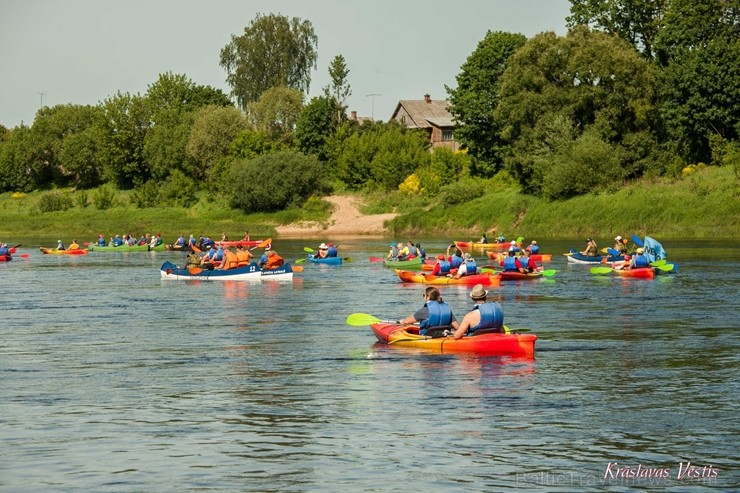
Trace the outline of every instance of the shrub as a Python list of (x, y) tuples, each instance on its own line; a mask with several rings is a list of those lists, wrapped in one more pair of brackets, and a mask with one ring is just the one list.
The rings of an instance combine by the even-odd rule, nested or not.
[(230, 172), (229, 187), (230, 185), (229, 197), (231, 206), (247, 212), (269, 212), (282, 210), (291, 206), (300, 206), (309, 196), (322, 193), (323, 187), (323, 169), (316, 156), (308, 156), (292, 151), (282, 151), (261, 156), (247, 161), (235, 162)]
[(188, 177), (180, 170), (174, 170), (162, 186), (160, 190), (161, 198), (168, 205), (183, 207), (188, 207), (197, 201), (196, 194), (196, 186), (194, 181)]
[(41, 212), (48, 212), (65, 211), (73, 207), (72, 199), (67, 195), (59, 191), (54, 191), (49, 193), (42, 195), (38, 203), (38, 207)]
[(440, 201), (443, 206), (448, 206), (466, 202), (482, 196), (485, 192), (483, 184), (478, 180), (471, 178), (467, 178), (440, 188), (439, 197)]
[(75, 199), (74, 201), (76, 206), (80, 208), (86, 208), (88, 204), (88, 196), (86, 192), (82, 191), (81, 192), (75, 193)]
[(154, 207), (158, 205), (157, 201), (159, 192), (159, 186), (157, 182), (150, 180), (144, 184), (134, 188), (129, 197), (129, 201), (138, 208), (143, 208)]
[(93, 193), (92, 202), (96, 209), (101, 210), (105, 210), (109, 209), (114, 206), (116, 193), (113, 188), (107, 185), (104, 185), (100, 187)]

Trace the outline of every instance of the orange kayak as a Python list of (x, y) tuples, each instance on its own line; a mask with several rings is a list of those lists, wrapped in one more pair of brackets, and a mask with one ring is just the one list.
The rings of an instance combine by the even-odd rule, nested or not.
[[(530, 257), (533, 260), (537, 262), (552, 262), (552, 254), (531, 254)], [(505, 253), (496, 252), (490, 251), (486, 251), (488, 258), (494, 260), (501, 262), (506, 255)]]
[(457, 340), (450, 336), (446, 337), (432, 338), (418, 335), (419, 326), (403, 326), (385, 322), (381, 322), (370, 325), (379, 342), (395, 346), (420, 348), (440, 353), (464, 352), (481, 353), (491, 355), (504, 355), (530, 358), (534, 358), (534, 347), (537, 336), (533, 334), (499, 333), (488, 333), (477, 335), (467, 336)]
[(87, 255), (89, 250), (85, 249), (60, 250), (53, 248), (40, 247), (40, 251), (44, 254), (67, 255)]
[(483, 274), (467, 275), (457, 279), (452, 277), (442, 276), (437, 276), (411, 271), (396, 269), (396, 273), (401, 281), (406, 282), (421, 283), (433, 285), (471, 285), (480, 284), (488, 286), (495, 286), (500, 285), (501, 280), (497, 273), (489, 273)]

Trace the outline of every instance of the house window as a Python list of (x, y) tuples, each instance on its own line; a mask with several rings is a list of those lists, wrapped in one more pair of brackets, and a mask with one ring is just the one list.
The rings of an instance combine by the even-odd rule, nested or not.
[(454, 139), (453, 130), (451, 129), (446, 129), (442, 130), (442, 140), (445, 141), (451, 141)]

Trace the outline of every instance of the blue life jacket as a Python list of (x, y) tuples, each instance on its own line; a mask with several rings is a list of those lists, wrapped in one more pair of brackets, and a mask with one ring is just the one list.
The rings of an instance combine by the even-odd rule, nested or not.
[(530, 248), (530, 252), (533, 254), (537, 254), (539, 251), (539, 246), (537, 245), (531, 245)]
[(426, 254), (424, 249), (422, 248), (417, 248), (417, 249), (419, 252), (420, 257), (424, 260), (426, 259)]
[(476, 274), (477, 272), (477, 265), (475, 260), (473, 259), (469, 259), (464, 262), (464, 265), (459, 268), (461, 269), (465, 268), (465, 270), (464, 274), (469, 275)]
[(432, 301), (430, 300), (425, 305), (429, 311), (429, 317), (421, 322), (419, 334), (421, 335), (425, 335), (428, 328), (434, 327), (447, 326), (452, 323), (451, 310), (447, 304), (443, 302)]
[(441, 260), (440, 262), (439, 260), (440, 269), (440, 273), (444, 275), (449, 273), (451, 269), (451, 265), (449, 261), (445, 260)]
[(512, 256), (506, 256), (504, 259), (503, 266), (505, 271), (518, 271), (518, 268), (516, 264), (516, 257)]
[(329, 246), (327, 250), (327, 257), (337, 257), (337, 252), (338, 254), (336, 247), (332, 246)]
[(450, 262), (452, 268), (458, 268), (463, 262), (463, 258), (456, 255), (452, 255)]
[(1, 246), (0, 247), (0, 256), (5, 255), (6, 255), (9, 253), (9, 249), (7, 247)]
[(176, 244), (179, 246), (183, 247), (186, 245), (186, 241), (184, 237), (185, 236), (180, 236), (178, 239)]
[(104, 246), (106, 245), (106, 241), (104, 237), (100, 237), (97, 242), (98, 246)]
[(122, 239), (119, 237), (115, 237), (113, 240), (113, 246), (117, 247), (122, 245), (123, 243)]
[(634, 262), (635, 268), (646, 267), (649, 265), (648, 259), (645, 255), (641, 254), (639, 254), (634, 257)]
[(222, 261), (224, 256), (223, 247), (219, 246), (216, 252), (213, 256), (213, 260), (215, 260)]
[(504, 316), (502, 307), (497, 302), (490, 302), (474, 306), (473, 310), (477, 309), (480, 313), (480, 322), (475, 326), (469, 328), (468, 333), (472, 333), (480, 329), (495, 328), (502, 328), (503, 326)]

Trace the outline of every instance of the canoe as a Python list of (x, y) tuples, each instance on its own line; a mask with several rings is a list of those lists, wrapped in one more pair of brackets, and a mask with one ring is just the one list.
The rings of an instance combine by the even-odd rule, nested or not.
[(224, 270), (216, 269), (211, 270), (193, 266), (186, 268), (180, 268), (171, 262), (167, 261), (161, 266), (160, 273), (162, 279), (173, 280), (191, 280), (214, 281), (261, 281), (262, 272), (257, 264), (252, 262), (246, 266), (233, 269)]
[(293, 279), (293, 270), (290, 264), (285, 264), (278, 268), (270, 270), (264, 268), (261, 272), (261, 281), (285, 281)]
[(537, 336), (533, 334), (520, 334), (488, 333), (477, 335), (467, 336), (457, 340), (451, 337), (430, 338), (418, 335), (419, 326), (400, 326), (393, 323), (381, 322), (370, 325), (379, 342), (395, 346), (421, 348), (432, 351), (445, 353), (464, 352), (481, 353), (489, 355), (505, 355), (529, 358), (534, 358), (534, 347)]
[(615, 274), (622, 277), (638, 278), (647, 279), (653, 279), (655, 276), (655, 268), (651, 267), (641, 267), (643, 268), (625, 269), (614, 269), (613, 272)]
[(496, 273), (468, 275), (462, 277), (458, 279), (452, 277), (442, 276), (434, 276), (430, 274), (424, 274), (419, 272), (396, 269), (396, 273), (401, 281), (405, 282), (422, 283), (432, 285), (471, 285), (480, 284), (489, 286), (494, 285), (500, 285), (500, 279)]
[(252, 262), (246, 266), (233, 269), (224, 270), (216, 269), (211, 270), (204, 268), (191, 266), (187, 268), (180, 268), (167, 260), (163, 264), (160, 270), (161, 279), (176, 280), (198, 280), (221, 281), (253, 281), (258, 282), (264, 280), (274, 281), (293, 280), (293, 271), (290, 264), (285, 264), (279, 268), (268, 270), (261, 270), (255, 262)]
[[(530, 254), (531, 259), (536, 262), (552, 262), (552, 254)], [(489, 259), (496, 260), (500, 262), (507, 254), (500, 252), (487, 251), (486, 253)]]
[(188, 244), (184, 246), (182, 246), (175, 244), (166, 244), (164, 248), (168, 251), (192, 252), (196, 251)]
[(384, 259), (384, 265), (387, 267), (392, 267), (401, 269), (410, 268), (421, 268), (422, 262), (421, 257), (416, 257), (410, 260), (400, 261), (402, 260), (394, 260)]
[(224, 247), (224, 248), (229, 247), (233, 247), (240, 246), (249, 248), (250, 247), (254, 247), (258, 245), (265, 240), (235, 240), (233, 241), (217, 241), (215, 245), (220, 245)]
[(162, 244), (158, 245), (151, 249), (148, 244), (142, 245), (138, 245), (102, 246), (95, 245), (91, 243), (88, 247), (88, 251), (111, 252), (135, 252), (158, 251), (166, 251), (166, 245)]
[(7, 262), (12, 260), (12, 256), (10, 255), (0, 255), (0, 262)]
[(454, 241), (455, 246), (462, 250), (467, 250), (476, 249), (483, 250), (488, 248), (497, 249), (507, 249), (511, 246), (510, 242), (496, 243), (485, 243), (466, 241)]
[(307, 260), (312, 263), (332, 265), (342, 265), (342, 257), (327, 257), (323, 258), (317, 257), (313, 255), (309, 255)]
[(623, 256), (619, 255), (600, 256), (590, 257), (573, 250), (572, 250), (566, 255), (569, 263), (592, 264), (596, 264), (600, 263), (604, 264), (623, 260)]
[(518, 271), (501, 271), (498, 275), (502, 281), (517, 280), (525, 280), (538, 279), (542, 277), (542, 273), (540, 272), (523, 273)]
[(40, 251), (44, 254), (67, 255), (88, 255), (88, 250), (86, 249), (61, 250), (56, 250), (58, 249), (52, 248), (40, 247)]

